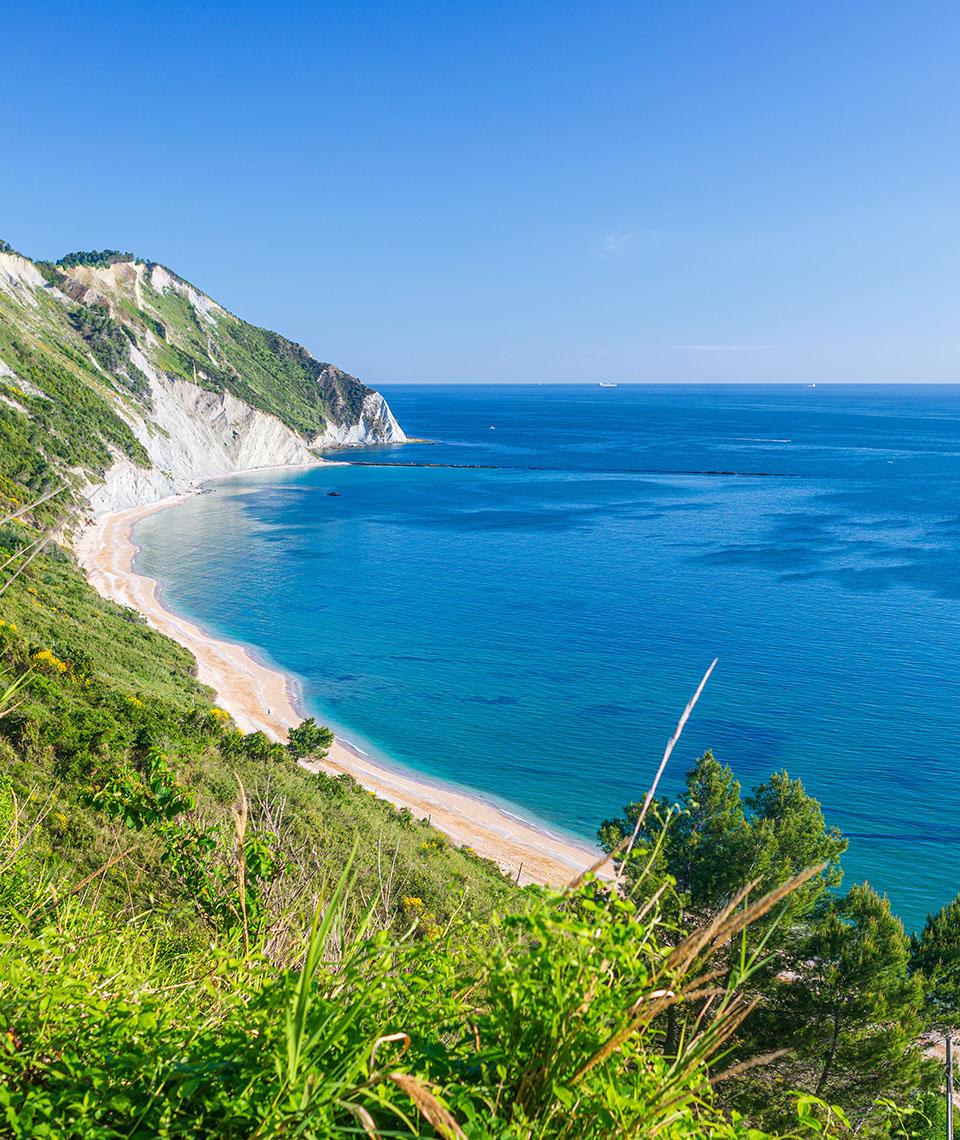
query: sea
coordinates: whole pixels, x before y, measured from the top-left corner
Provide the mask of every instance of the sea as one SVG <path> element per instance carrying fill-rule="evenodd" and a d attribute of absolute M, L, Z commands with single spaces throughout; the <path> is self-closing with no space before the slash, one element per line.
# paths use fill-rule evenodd
<path fill-rule="evenodd" d="M 698 754 L 712 748 L 749 791 L 779 769 L 799 778 L 849 840 L 844 882 L 871 881 L 911 930 L 960 891 L 960 387 L 912 385 L 592 385 L 383 386 L 382 390 L 407 433 L 425 442 L 336 453 L 347 464 L 299 471 L 253 473 L 212 484 L 209 492 L 137 523 L 138 568 L 160 580 L 166 603 L 214 633 L 239 642 L 300 680 L 305 707 L 375 759 L 478 794 L 557 833 L 593 840 L 599 824 L 644 794 L 680 713 L 714 657 L 719 662 L 671 760 L 663 786 L 673 796 Z"/>

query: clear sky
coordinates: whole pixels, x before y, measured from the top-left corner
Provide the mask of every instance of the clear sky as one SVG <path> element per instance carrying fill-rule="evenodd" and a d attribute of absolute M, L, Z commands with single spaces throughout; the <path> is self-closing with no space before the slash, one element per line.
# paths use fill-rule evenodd
<path fill-rule="evenodd" d="M 121 248 L 165 263 L 246 318 L 282 331 L 373 384 L 397 381 L 960 379 L 960 5 L 932 0 L 818 0 L 463 3 L 133 2 L 51 3 L 6 5 L 0 32 L 4 105 L 0 169 L 0 235 L 33 257 L 55 258 L 72 249 Z"/>

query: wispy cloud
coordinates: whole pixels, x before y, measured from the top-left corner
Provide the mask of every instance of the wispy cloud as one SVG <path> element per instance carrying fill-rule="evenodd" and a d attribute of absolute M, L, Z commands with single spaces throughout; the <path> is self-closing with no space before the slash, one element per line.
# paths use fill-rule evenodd
<path fill-rule="evenodd" d="M 678 350 L 702 352 L 750 352 L 764 350 L 775 349 L 780 346 L 773 344 L 689 344 L 672 346 Z"/>
<path fill-rule="evenodd" d="M 620 253 L 629 242 L 634 234 L 631 230 L 616 232 L 608 232 L 604 237 L 602 247 L 602 254 L 605 256 L 614 256 Z"/>

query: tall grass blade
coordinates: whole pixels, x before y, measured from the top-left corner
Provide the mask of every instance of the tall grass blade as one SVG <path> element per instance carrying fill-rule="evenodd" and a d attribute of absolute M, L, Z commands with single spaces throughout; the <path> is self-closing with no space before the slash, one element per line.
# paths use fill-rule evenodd
<path fill-rule="evenodd" d="M 346 863 L 332 895 L 321 917 L 322 901 L 318 903 L 311 928 L 304 961 L 296 986 L 292 1008 L 288 1009 L 286 1021 L 286 1041 L 287 1049 L 286 1082 L 288 1087 L 293 1087 L 297 1081 L 304 1050 L 310 997 L 310 988 L 331 930 L 349 881 L 356 853 L 356 844 Z"/>
<path fill-rule="evenodd" d="M 716 657 L 705 673 L 693 696 L 684 709 L 673 734 L 667 743 L 664 754 L 652 783 L 646 794 L 642 808 L 631 835 L 625 838 L 615 847 L 574 878 L 566 889 L 571 892 L 581 886 L 587 877 L 600 871 L 610 862 L 623 853 L 624 857 L 615 881 L 618 888 L 621 882 L 625 866 L 644 821 L 672 752 L 718 661 Z"/>

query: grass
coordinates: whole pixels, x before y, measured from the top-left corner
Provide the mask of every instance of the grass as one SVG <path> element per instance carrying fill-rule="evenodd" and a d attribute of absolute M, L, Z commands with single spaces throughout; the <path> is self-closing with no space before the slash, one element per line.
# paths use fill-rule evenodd
<path fill-rule="evenodd" d="M 709 962 L 751 919 L 777 903 L 779 894 L 738 912 L 737 905 L 672 952 L 666 948 L 653 913 L 638 919 L 628 904 L 587 884 L 571 896 L 542 891 L 519 892 L 509 910 L 482 923 L 457 913 L 429 938 L 416 923 L 391 923 L 359 884 L 356 846 L 336 877 L 315 883 L 310 926 L 281 945 L 252 931 L 203 933 L 171 920 L 165 908 L 103 907 L 99 878 L 75 890 L 37 863 L 27 815 L 6 789 L 0 796 L 0 1017 L 5 1028 L 0 1106 L 10 1135 L 91 1137 L 344 1135 L 469 1137 L 760 1136 L 715 1108 L 709 1067 L 744 1014 L 737 992 L 754 963 L 719 984 Z M 656 1020 L 671 1003 L 700 1000 L 709 993 L 718 997 L 711 1014 L 673 1059 L 659 1055 Z"/>

